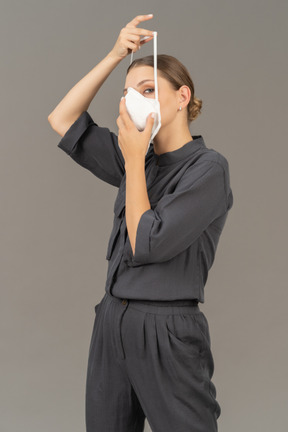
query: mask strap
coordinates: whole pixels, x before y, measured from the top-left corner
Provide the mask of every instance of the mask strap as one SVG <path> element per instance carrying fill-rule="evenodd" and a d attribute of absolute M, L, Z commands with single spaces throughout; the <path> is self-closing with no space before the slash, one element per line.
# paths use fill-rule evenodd
<path fill-rule="evenodd" d="M 157 70 L 157 31 L 153 32 L 154 36 L 153 40 L 154 44 L 154 73 L 155 91 L 155 99 L 158 100 L 158 87 Z"/>
<path fill-rule="evenodd" d="M 153 38 L 154 59 L 154 73 L 155 91 L 155 99 L 158 100 L 158 89 L 157 70 L 157 33 L 155 30 L 153 33 L 154 37 Z M 130 66 L 133 60 L 133 52 L 132 50 L 130 57 Z"/>

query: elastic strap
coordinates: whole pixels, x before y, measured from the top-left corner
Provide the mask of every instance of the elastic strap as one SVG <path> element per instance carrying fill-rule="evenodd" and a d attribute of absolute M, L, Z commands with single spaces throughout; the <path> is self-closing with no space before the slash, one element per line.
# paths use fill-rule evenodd
<path fill-rule="evenodd" d="M 157 33 L 155 30 L 153 33 L 154 37 L 153 38 L 154 59 L 154 72 L 155 90 L 155 99 L 158 100 L 158 89 L 157 70 Z M 130 61 L 130 66 L 133 60 L 133 51 L 131 52 Z"/>

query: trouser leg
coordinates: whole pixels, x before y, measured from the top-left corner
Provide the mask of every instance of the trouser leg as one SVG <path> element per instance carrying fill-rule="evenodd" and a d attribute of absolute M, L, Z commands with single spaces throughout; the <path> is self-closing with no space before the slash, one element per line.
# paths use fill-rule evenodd
<path fill-rule="evenodd" d="M 217 419 L 220 415 L 221 409 L 216 397 L 216 389 L 211 379 L 213 374 L 214 364 L 211 349 L 209 330 L 206 318 L 199 308 L 182 306 L 157 307 L 148 305 L 134 304 L 132 300 L 123 317 L 121 325 L 121 337 L 125 358 L 120 361 L 124 366 L 153 432 L 217 432 Z"/>
<path fill-rule="evenodd" d="M 118 322 L 125 310 L 120 308 L 105 295 L 101 302 L 95 306 L 95 317 L 89 351 L 86 384 L 86 432 L 143 432 L 145 417 L 137 396 L 127 374 L 118 360 L 117 355 L 119 348 L 118 330 L 119 330 Z"/>

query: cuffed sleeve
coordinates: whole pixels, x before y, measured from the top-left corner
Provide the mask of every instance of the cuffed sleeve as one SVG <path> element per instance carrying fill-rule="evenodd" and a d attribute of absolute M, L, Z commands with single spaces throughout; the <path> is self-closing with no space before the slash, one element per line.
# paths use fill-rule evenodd
<path fill-rule="evenodd" d="M 123 176 L 125 172 L 125 161 L 118 143 L 118 137 L 106 127 L 99 127 L 93 120 L 88 112 L 84 111 L 74 123 L 69 128 L 58 144 L 58 147 L 64 151 L 76 162 L 83 167 L 87 169 L 100 179 L 114 186 L 119 187 Z"/>
<path fill-rule="evenodd" d="M 213 221 L 228 211 L 228 202 L 227 191 L 230 190 L 223 166 L 217 162 L 209 160 L 201 160 L 188 168 L 177 185 L 173 193 L 164 195 L 153 209 L 149 209 L 143 213 L 139 221 L 136 234 L 135 252 L 131 264 L 136 265 L 168 261 L 189 247 Z"/>

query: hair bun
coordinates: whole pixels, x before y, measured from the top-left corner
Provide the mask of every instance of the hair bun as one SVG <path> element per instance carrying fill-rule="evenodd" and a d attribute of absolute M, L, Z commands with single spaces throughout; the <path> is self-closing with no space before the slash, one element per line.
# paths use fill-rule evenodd
<path fill-rule="evenodd" d="M 191 100 L 189 104 L 188 105 L 188 118 L 191 122 L 197 118 L 201 113 L 202 103 L 203 103 L 202 100 L 196 97 L 195 96 L 192 103 Z"/>

